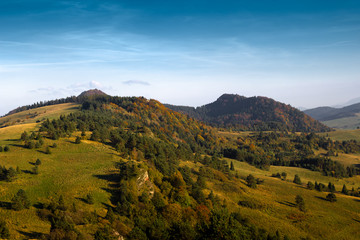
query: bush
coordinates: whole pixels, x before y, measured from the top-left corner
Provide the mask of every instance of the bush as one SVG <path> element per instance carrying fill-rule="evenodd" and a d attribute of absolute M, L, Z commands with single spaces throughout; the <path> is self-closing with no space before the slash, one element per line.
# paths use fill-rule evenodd
<path fill-rule="evenodd" d="M 41 165 L 41 163 L 42 163 L 40 159 L 37 159 L 35 163 L 35 165 Z"/>
<path fill-rule="evenodd" d="M 336 195 L 333 193 L 329 193 L 326 197 L 327 200 L 331 202 L 336 202 L 337 200 Z"/>
<path fill-rule="evenodd" d="M 5 151 L 3 152 L 9 152 L 10 150 L 9 146 L 5 146 L 3 150 Z"/>
<path fill-rule="evenodd" d="M 257 187 L 256 182 L 256 180 L 253 175 L 249 174 L 251 175 L 248 175 L 246 179 L 247 185 L 248 186 L 251 188 L 255 188 Z"/>

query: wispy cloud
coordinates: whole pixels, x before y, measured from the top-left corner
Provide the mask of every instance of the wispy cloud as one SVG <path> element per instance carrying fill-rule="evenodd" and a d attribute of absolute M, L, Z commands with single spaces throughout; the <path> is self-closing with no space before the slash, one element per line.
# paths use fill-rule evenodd
<path fill-rule="evenodd" d="M 129 80 L 127 81 L 123 81 L 123 84 L 128 85 L 139 85 L 150 86 L 150 83 L 145 81 L 137 80 Z"/>
<path fill-rule="evenodd" d="M 39 94 L 47 96 L 53 96 L 57 97 L 61 96 L 63 97 L 67 97 L 71 95 L 77 95 L 84 91 L 95 88 L 100 89 L 105 91 L 108 90 L 112 90 L 112 86 L 106 86 L 99 82 L 94 80 L 89 82 L 76 83 L 63 88 L 44 87 L 31 90 L 28 91 L 29 93 L 34 94 Z"/>

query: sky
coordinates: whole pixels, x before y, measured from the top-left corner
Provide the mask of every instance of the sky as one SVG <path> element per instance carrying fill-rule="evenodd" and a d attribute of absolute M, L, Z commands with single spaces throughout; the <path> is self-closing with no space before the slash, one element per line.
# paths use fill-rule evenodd
<path fill-rule="evenodd" d="M 0 0 L 0 116 L 17 107 L 41 101 L 77 95 L 86 90 L 96 88 L 115 96 L 142 96 L 177 105 L 200 106 L 214 101 L 225 92 L 247 96 L 266 96 L 293 106 L 309 108 L 326 105 L 338 105 L 360 96 L 360 2 L 351 0 L 344 1 L 322 0 L 283 0 L 259 1 L 224 0 L 220 1 L 204 0 L 181 1 L 135 0 L 85 0 L 81 1 L 57 0 Z"/>

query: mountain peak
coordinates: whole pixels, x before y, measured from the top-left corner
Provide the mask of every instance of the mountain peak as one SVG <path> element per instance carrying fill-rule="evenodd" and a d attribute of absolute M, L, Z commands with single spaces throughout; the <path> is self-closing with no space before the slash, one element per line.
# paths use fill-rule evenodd
<path fill-rule="evenodd" d="M 96 89 L 90 89 L 92 90 L 88 90 L 81 93 L 78 97 L 82 98 L 83 97 L 87 97 L 102 96 L 108 96 L 107 94 L 100 90 Z"/>

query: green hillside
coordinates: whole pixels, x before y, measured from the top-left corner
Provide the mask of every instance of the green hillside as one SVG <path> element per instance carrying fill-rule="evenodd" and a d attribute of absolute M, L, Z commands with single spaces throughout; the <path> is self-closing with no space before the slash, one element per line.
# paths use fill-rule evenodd
<path fill-rule="evenodd" d="M 171 111 L 155 100 L 103 96 L 82 101 L 81 105 L 68 103 L 16 113 L 0 119 L 5 125 L 0 130 L 0 164 L 5 174 L 0 182 L 0 221 L 4 220 L 12 239 L 113 239 L 117 234 L 129 239 L 356 239 L 359 234 L 360 211 L 359 198 L 360 177 L 355 167 L 360 147 L 355 141 L 343 142 L 338 145 L 324 137 L 313 134 L 297 134 L 273 132 L 231 132 L 221 132 L 179 113 Z M 14 197 L 20 188 L 24 190 L 31 204 L 29 209 L 14 210 Z M 308 181 L 325 184 L 326 188 L 321 191 L 306 189 Z M 336 202 L 327 201 L 329 181 L 335 188 Z M 304 199 L 306 211 L 302 211 L 295 205 L 295 198 L 298 194 Z M 301 184 L 292 183 L 296 174 L 301 178 Z M 32 118 L 26 117 L 36 112 L 42 114 Z M 348 190 L 347 195 L 341 192 L 344 184 Z M 251 173 L 255 178 L 253 183 L 248 179 Z M 16 173 L 13 177 L 9 172 L 11 167 Z M 286 178 L 280 177 L 276 174 L 286 173 Z M 38 158 L 42 164 L 35 165 Z M 345 141 L 347 132 L 342 132 Z"/>

